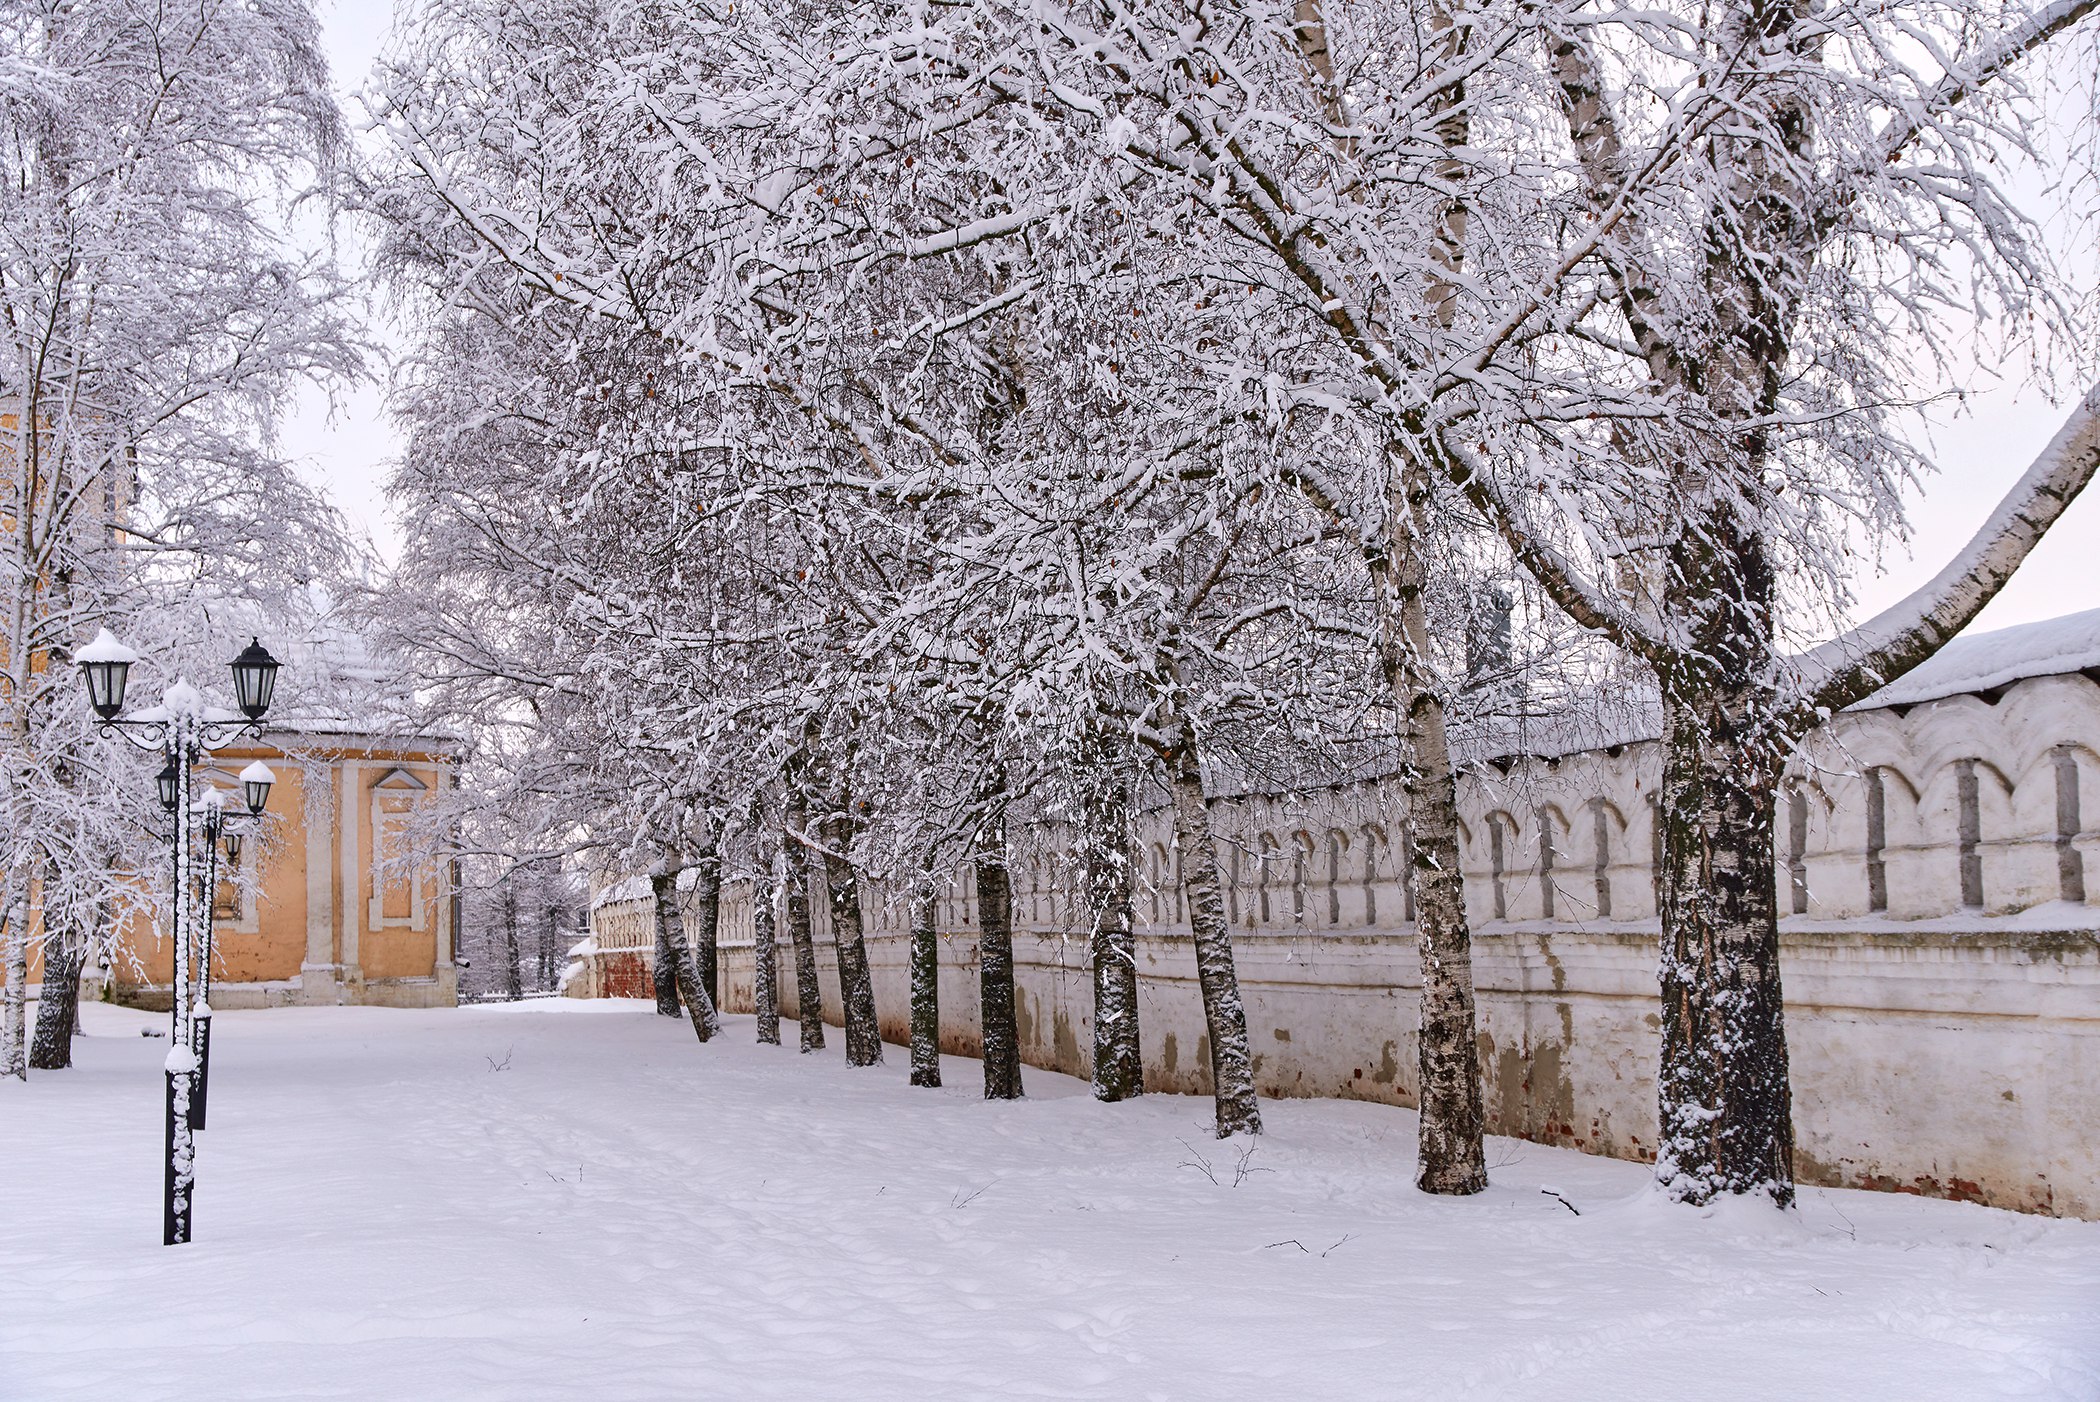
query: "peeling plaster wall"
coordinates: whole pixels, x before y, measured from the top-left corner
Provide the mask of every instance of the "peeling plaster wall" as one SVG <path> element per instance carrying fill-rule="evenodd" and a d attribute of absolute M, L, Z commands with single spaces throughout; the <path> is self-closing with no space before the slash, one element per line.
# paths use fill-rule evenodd
<path fill-rule="evenodd" d="M 2049 1213 L 2100 1219 L 2100 955 L 2100 683 L 2078 674 L 2021 680 L 1999 691 L 1842 716 L 1807 747 L 1781 807 L 1775 865 L 1781 928 L 1800 1174 L 1804 1181 L 1926 1193 Z M 1658 1026 L 1651 809 L 1660 757 L 1651 743 L 1488 767 L 1462 782 L 1463 856 L 1475 942 L 1481 1057 L 1491 1131 L 1635 1160 L 1653 1157 Z M 1418 967 L 1394 850 L 1399 796 L 1387 784 L 1360 784 L 1288 799 L 1242 798 L 1214 805 L 1238 970 L 1262 1092 L 1414 1103 Z M 1091 984 L 1072 880 L 1054 832 L 1038 830 L 1014 854 L 1019 1031 L 1028 1064 L 1086 1076 L 1091 1049 Z M 1158 814 L 1143 823 L 1139 1007 L 1148 1088 L 1208 1093 L 1208 1057 L 1191 946 L 1177 906 L 1171 845 Z M 978 1049 L 974 916 L 965 881 L 941 909 L 943 1042 L 955 1053 Z M 907 950 L 901 908 L 865 893 L 877 1000 L 886 1039 L 908 1039 Z M 724 997 L 729 1010 L 750 1008 L 749 892 L 731 887 L 722 918 Z M 838 1021 L 836 976 L 819 894 L 812 896 L 828 1021 Z M 795 1011 L 791 956 L 782 938 L 782 998 Z"/>

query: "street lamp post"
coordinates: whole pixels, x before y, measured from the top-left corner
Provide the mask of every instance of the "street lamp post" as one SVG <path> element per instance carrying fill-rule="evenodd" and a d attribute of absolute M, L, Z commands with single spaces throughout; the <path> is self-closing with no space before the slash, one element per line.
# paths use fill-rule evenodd
<path fill-rule="evenodd" d="M 218 846 L 232 817 L 260 818 L 276 776 L 258 760 L 240 775 L 247 815 L 229 815 L 216 788 L 195 802 L 191 798 L 195 767 L 205 755 L 245 737 L 258 737 L 273 695 L 278 664 L 256 640 L 231 663 L 238 712 L 207 705 L 200 691 L 180 679 L 166 690 L 160 705 L 122 714 L 130 669 L 139 657 L 104 629 L 77 656 L 102 733 L 121 736 L 141 749 L 161 751 L 166 761 L 155 779 L 161 806 L 170 816 L 173 880 L 169 926 L 173 956 L 171 987 L 171 1046 L 166 1062 L 166 1165 L 164 1177 L 164 1245 L 190 1241 L 195 1129 L 204 1127 L 211 1013 L 208 999 Z M 203 902 L 201 951 L 193 949 L 199 899 Z M 192 996 L 191 959 L 198 951 L 204 955 Z M 204 835 L 204 852 L 197 853 L 193 837 Z"/>
<path fill-rule="evenodd" d="M 198 1077 L 191 1113 L 192 1129 L 207 1128 L 212 1012 L 210 1001 L 211 978 L 215 960 L 216 901 L 219 851 L 222 841 L 228 862 L 238 866 L 243 840 L 242 822 L 257 823 L 264 812 L 276 775 L 261 759 L 251 762 L 239 775 L 246 811 L 228 811 L 222 792 L 209 787 L 193 810 L 202 809 L 201 829 L 205 835 L 206 869 L 196 888 L 196 898 L 202 911 L 201 950 L 198 973 L 199 996 L 194 1014 Z"/>

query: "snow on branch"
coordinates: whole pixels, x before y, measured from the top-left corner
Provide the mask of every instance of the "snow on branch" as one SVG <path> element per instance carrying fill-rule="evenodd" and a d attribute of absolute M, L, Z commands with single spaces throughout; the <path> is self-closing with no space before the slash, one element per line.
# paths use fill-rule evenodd
<path fill-rule="evenodd" d="M 2095 385 L 1967 545 L 1930 583 L 1860 627 L 1808 653 L 1803 659 L 1804 687 L 1818 707 L 1833 711 L 1854 703 L 1928 659 L 1976 617 L 2010 578 L 2045 533 L 2100 470 L 2100 385 Z"/>

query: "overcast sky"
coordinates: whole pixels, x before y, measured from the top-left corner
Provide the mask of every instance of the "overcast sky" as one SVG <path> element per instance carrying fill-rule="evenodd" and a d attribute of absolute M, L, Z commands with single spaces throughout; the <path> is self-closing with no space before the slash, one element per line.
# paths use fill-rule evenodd
<path fill-rule="evenodd" d="M 1997 500 L 2059 427 L 2067 411 L 2014 384 L 1972 395 L 1967 412 L 1935 416 L 1932 445 L 1940 470 L 1910 503 L 1915 535 L 1909 551 L 1895 546 L 1878 575 L 1864 556 L 1857 585 L 1863 617 L 1891 604 L 1932 577 L 1987 516 Z M 388 512 L 382 485 L 398 443 L 375 387 L 349 394 L 332 419 L 324 395 L 310 391 L 284 432 L 287 445 L 328 488 L 345 516 L 372 538 L 383 558 L 393 559 L 399 535 Z M 1975 626 L 1975 630 L 2003 627 L 2100 606 L 2100 487 L 2074 506 Z M 356 121 L 361 111 L 349 98 L 363 82 L 384 37 L 392 9 L 390 0 L 319 0 L 337 86 Z"/>

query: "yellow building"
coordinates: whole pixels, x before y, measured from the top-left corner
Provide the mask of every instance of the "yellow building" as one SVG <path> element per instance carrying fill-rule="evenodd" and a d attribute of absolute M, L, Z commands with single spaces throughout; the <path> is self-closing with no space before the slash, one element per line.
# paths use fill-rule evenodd
<path fill-rule="evenodd" d="M 235 775 L 254 759 L 263 759 L 278 775 L 261 841 L 243 844 L 243 871 L 228 871 L 223 857 L 215 911 L 216 950 L 210 999 L 215 1008 L 351 1003 L 404 1007 L 456 1005 L 457 872 L 433 830 L 433 801 L 454 783 L 456 747 L 444 741 L 404 741 L 305 722 L 217 752 L 200 765 L 200 780 L 235 792 Z M 172 967 L 170 947 L 157 924 L 140 918 L 125 929 L 106 971 L 107 996 L 117 1001 L 166 1008 Z"/>
<path fill-rule="evenodd" d="M 304 1003 L 371 1003 L 395 1006 L 450 1006 L 457 1002 L 455 951 L 457 869 L 430 821 L 434 799 L 452 785 L 459 746 L 447 740 L 407 740 L 358 732 L 324 704 L 273 717 L 263 741 L 226 748 L 200 765 L 200 780 L 237 793 L 236 774 L 254 759 L 264 759 L 279 777 L 260 836 L 244 845 L 245 872 L 229 872 L 218 893 L 211 1002 L 228 1008 Z M 309 701 L 384 680 L 353 631 L 334 624 L 323 592 L 314 591 L 317 619 L 308 635 L 290 647 L 292 671 L 303 673 Z M 173 954 L 157 919 L 141 916 L 125 923 L 106 966 L 88 974 L 111 999 L 167 1007 Z M 13 493 L 0 509 L 0 539 L 21 540 L 33 515 L 40 522 L 63 483 L 47 474 L 36 494 Z M 114 528 L 131 487 L 127 457 L 114 470 L 79 527 L 92 531 Z M 19 398 L 0 395 L 0 482 L 12 482 L 17 458 L 26 455 Z M 50 608 L 51 580 L 26 575 L 21 586 L 37 597 L 17 602 L 17 611 L 35 615 Z M 32 894 L 28 982 L 33 991 L 41 980 L 41 923 Z M 39 651 L 20 660 L 27 676 L 44 673 L 51 657 Z M 2 685 L 26 692 L 26 676 L 0 675 Z M 76 412 L 69 426 L 100 422 Z M 0 638 L 0 674 L 6 672 L 7 648 Z"/>

